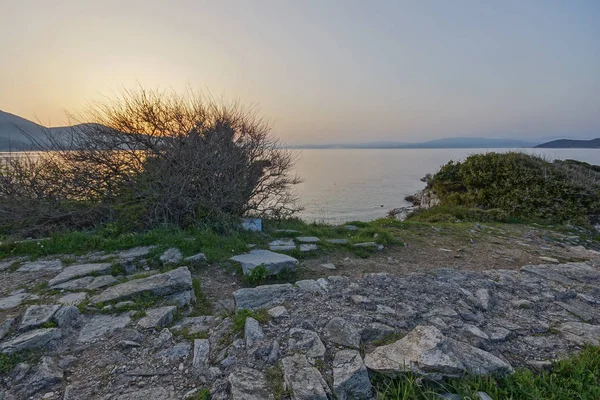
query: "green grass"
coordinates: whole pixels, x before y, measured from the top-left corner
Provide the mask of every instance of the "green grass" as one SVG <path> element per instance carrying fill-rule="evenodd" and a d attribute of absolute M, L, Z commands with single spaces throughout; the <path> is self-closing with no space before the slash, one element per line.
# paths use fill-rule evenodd
<path fill-rule="evenodd" d="M 459 379 L 448 379 L 438 383 L 425 381 L 410 372 L 399 378 L 393 379 L 380 375 L 373 378 L 373 383 L 378 393 L 378 400 L 430 400 L 439 399 L 438 394 L 447 393 L 457 393 L 464 399 L 477 399 L 477 391 L 487 392 L 494 400 L 532 400 L 536 399 L 553 400 L 595 400 L 600 399 L 600 347 L 586 347 L 583 351 L 568 359 L 554 362 L 552 370 L 536 373 L 526 369 L 517 369 L 514 374 L 500 377 L 471 377 Z"/>
<path fill-rule="evenodd" d="M 32 365 L 34 365 L 38 363 L 40 357 L 39 353 L 30 351 L 24 351 L 11 354 L 1 353 L 0 351 L 0 376 L 7 374 L 15 368 L 17 364 L 26 362 Z"/>
<path fill-rule="evenodd" d="M 192 311 L 189 316 L 193 317 L 202 316 L 212 315 L 212 306 L 210 302 L 202 290 L 201 285 L 199 278 L 193 278 L 192 282 L 193 286 L 194 293 L 196 298 L 196 302 Z"/>
<path fill-rule="evenodd" d="M 38 241 L 13 242 L 2 240 L 0 247 L 0 259 L 15 256 L 28 256 L 33 259 L 49 255 L 66 254 L 80 255 L 93 251 L 102 251 L 111 252 L 141 246 L 155 245 L 159 247 L 152 253 L 157 256 L 163 251 L 171 247 L 179 248 L 185 256 L 190 256 L 204 251 L 209 261 L 221 261 L 227 259 L 232 255 L 247 251 L 247 244 L 251 243 L 260 244 L 265 242 L 263 235 L 241 230 L 232 230 L 222 233 L 216 229 L 209 227 L 202 227 L 193 229 L 159 228 L 144 232 L 115 233 L 107 228 L 103 228 L 89 231 L 82 231 L 55 233 L 48 240 Z"/>
<path fill-rule="evenodd" d="M 264 324 L 270 320 L 270 316 L 265 309 L 261 309 L 253 311 L 245 309 L 242 309 L 237 311 L 235 315 L 234 314 L 232 318 L 233 324 L 233 334 L 238 333 L 243 331 L 245 325 L 246 319 L 250 317 L 256 319 L 259 323 Z"/>
<path fill-rule="evenodd" d="M 195 392 L 192 396 L 186 398 L 189 400 L 210 400 L 211 396 L 210 389 L 205 388 Z"/>

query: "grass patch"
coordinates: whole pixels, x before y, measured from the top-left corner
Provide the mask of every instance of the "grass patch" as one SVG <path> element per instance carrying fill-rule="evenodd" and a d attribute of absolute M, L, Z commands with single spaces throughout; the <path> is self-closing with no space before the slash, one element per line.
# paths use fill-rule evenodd
<path fill-rule="evenodd" d="M 190 315 L 192 317 L 212 315 L 212 306 L 210 302 L 202 290 L 201 285 L 199 278 L 193 278 L 192 282 L 193 286 L 194 293 L 196 298 L 196 302 L 192 311 Z"/>
<path fill-rule="evenodd" d="M 273 395 L 275 400 L 280 400 L 287 399 L 291 395 L 291 391 L 285 389 L 284 380 L 284 375 L 283 370 L 280 364 L 276 365 L 268 368 L 265 372 L 265 376 L 268 388 Z"/>
<path fill-rule="evenodd" d="M 387 335 L 386 336 L 380 339 L 376 340 L 373 341 L 373 345 L 377 346 L 381 346 L 390 344 L 395 342 L 403 338 L 406 335 L 399 333 L 395 333 Z"/>
<path fill-rule="evenodd" d="M 233 334 L 238 333 L 243 331 L 245 326 L 246 319 L 249 317 L 256 319 L 259 323 L 264 324 L 268 323 L 270 319 L 270 315 L 268 313 L 266 309 L 261 309 L 253 311 L 245 309 L 241 309 L 243 310 L 238 310 L 232 318 L 233 326 Z"/>
<path fill-rule="evenodd" d="M 207 339 L 210 337 L 209 336 L 208 332 L 201 332 L 191 333 L 189 332 L 189 328 L 185 328 L 176 334 L 180 336 L 186 340 L 191 341 L 192 341 L 196 339 Z"/>
<path fill-rule="evenodd" d="M 24 351 L 11 354 L 1 353 L 0 351 L 0 375 L 5 375 L 12 371 L 19 363 L 23 363 L 25 362 L 33 365 L 38 363 L 40 357 L 39 353 L 30 351 Z"/>
<path fill-rule="evenodd" d="M 210 389 L 206 388 L 199 390 L 189 397 L 186 398 L 189 400 L 210 400 L 211 396 Z"/>
<path fill-rule="evenodd" d="M 495 400 L 529 400 L 534 399 L 557 400 L 595 400 L 600 399 L 600 347 L 586 347 L 583 351 L 568 359 L 555 362 L 551 370 L 536 373 L 524 368 L 517 369 L 514 374 L 500 377 L 487 376 L 483 377 L 470 377 L 459 379 L 447 379 L 439 383 L 426 381 L 411 373 L 406 373 L 401 378 L 391 379 L 381 375 L 374 377 L 373 383 L 378 393 L 378 399 L 401 400 L 430 400 L 439 399 L 438 395 L 445 393 L 455 393 L 466 399 L 476 399 L 478 391 L 486 392 Z"/>

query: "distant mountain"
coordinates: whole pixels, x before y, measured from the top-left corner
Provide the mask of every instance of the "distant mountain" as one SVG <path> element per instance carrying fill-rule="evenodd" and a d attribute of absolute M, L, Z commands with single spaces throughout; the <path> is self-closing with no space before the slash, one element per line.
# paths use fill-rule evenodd
<path fill-rule="evenodd" d="M 499 139 L 477 138 L 470 138 L 461 137 L 457 138 L 447 138 L 417 143 L 395 142 L 373 142 L 354 144 L 337 144 L 313 145 L 293 146 L 294 148 L 317 149 L 331 149 L 335 148 L 348 149 L 392 149 L 396 148 L 401 149 L 432 149 L 455 148 L 519 148 L 532 147 L 537 143 L 513 139 Z"/>
<path fill-rule="evenodd" d="M 589 140 L 582 140 L 566 139 L 556 140 L 534 146 L 537 148 L 600 148 L 600 138 L 596 138 Z"/>

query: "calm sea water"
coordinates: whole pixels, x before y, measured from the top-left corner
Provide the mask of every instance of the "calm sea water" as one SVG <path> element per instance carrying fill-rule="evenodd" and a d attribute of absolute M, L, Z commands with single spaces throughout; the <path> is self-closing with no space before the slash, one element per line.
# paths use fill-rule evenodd
<path fill-rule="evenodd" d="M 487 151 L 501 152 L 512 151 L 508 149 L 390 149 L 386 150 L 342 149 L 331 149 L 311 150 L 294 150 L 298 158 L 295 170 L 305 181 L 295 188 L 301 204 L 305 209 L 299 216 L 306 220 L 337 224 L 353 220 L 367 221 L 385 216 L 390 209 L 409 205 L 403 197 L 421 190 L 425 184 L 419 180 L 428 173 L 433 173 L 450 160 L 462 160 L 471 154 L 489 152 Z M 517 149 L 520 151 L 537 154 L 549 159 L 574 159 L 600 165 L 600 150 L 586 149 Z"/>

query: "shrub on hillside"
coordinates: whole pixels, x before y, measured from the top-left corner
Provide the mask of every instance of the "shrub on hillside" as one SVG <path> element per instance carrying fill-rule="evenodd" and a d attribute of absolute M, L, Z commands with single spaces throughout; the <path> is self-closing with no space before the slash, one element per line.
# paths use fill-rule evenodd
<path fill-rule="evenodd" d="M 23 228 L 30 234 L 58 228 L 80 228 L 104 222 L 117 222 L 132 228 L 148 228 L 166 224 L 185 227 L 206 219 L 223 216 L 266 215 L 276 217 L 288 216 L 297 211 L 290 188 L 299 181 L 290 172 L 294 159 L 272 135 L 270 126 L 252 110 L 237 103 L 223 104 L 201 95 L 189 92 L 184 94 L 139 89 L 125 92 L 118 100 L 93 108 L 84 123 L 72 126 L 67 133 L 56 134 L 49 130 L 45 140 L 35 142 L 42 155 L 13 157 L 5 160 L 0 172 L 0 232 Z"/>
<path fill-rule="evenodd" d="M 590 220 L 600 213 L 600 173 L 595 166 L 570 160 L 551 163 L 537 156 L 512 152 L 510 153 L 496 153 L 478 154 L 470 156 L 462 162 L 450 162 L 443 166 L 428 182 L 428 188 L 434 190 L 440 199 L 442 206 L 457 206 L 489 210 L 496 209 L 501 210 L 511 217 L 525 219 L 535 219 L 558 222 Z"/>

